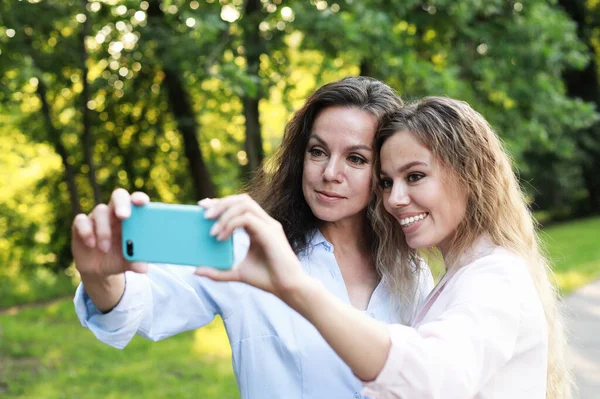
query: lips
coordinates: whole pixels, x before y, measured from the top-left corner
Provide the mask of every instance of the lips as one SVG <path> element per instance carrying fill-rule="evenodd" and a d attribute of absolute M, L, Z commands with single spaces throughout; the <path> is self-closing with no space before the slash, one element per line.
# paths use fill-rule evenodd
<path fill-rule="evenodd" d="M 322 195 L 325 196 L 332 198 L 338 198 L 340 199 L 344 198 L 344 197 L 335 193 L 326 191 L 316 191 L 317 193 Z"/>
<path fill-rule="evenodd" d="M 336 193 L 325 191 L 316 191 L 317 195 L 317 196 L 321 201 L 326 202 L 336 202 L 346 198 Z"/>

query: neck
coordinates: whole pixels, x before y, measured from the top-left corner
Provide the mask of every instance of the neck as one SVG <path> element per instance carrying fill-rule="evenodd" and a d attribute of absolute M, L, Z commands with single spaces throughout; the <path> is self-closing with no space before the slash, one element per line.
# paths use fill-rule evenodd
<path fill-rule="evenodd" d="M 370 245 L 365 233 L 367 221 L 365 216 L 333 222 L 323 222 L 319 227 L 319 228 L 325 239 L 333 245 L 336 250 L 344 251 L 348 249 L 371 252 Z"/>

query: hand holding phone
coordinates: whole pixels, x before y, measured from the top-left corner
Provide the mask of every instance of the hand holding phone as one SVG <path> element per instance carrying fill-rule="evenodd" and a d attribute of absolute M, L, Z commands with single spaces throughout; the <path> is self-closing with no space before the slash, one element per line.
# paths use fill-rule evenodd
<path fill-rule="evenodd" d="M 144 205 L 150 201 L 148 195 L 142 192 L 135 192 L 131 194 L 121 188 L 112 191 L 110 202 L 97 204 L 89 214 L 79 214 L 73 219 L 71 234 L 71 246 L 74 262 L 84 281 L 90 282 L 122 274 L 126 271 L 132 271 L 144 274 L 147 270 L 146 264 L 142 262 L 131 263 L 124 258 L 121 247 L 121 221 L 128 218 L 134 205 Z"/>
<path fill-rule="evenodd" d="M 204 210 L 201 206 L 157 203 L 150 202 L 141 206 L 132 206 L 130 218 L 122 220 L 122 249 L 124 258 L 132 262 L 144 262 L 194 266 L 209 266 L 219 269 L 230 269 L 233 265 L 233 244 L 231 236 L 222 242 L 210 235 L 210 230 L 215 221 L 204 218 Z"/>
<path fill-rule="evenodd" d="M 207 277 L 217 281 L 230 281 L 243 282 L 273 294 L 281 298 L 307 284 L 311 284 L 313 278 L 306 274 L 297 256 L 289 243 L 282 225 L 272 217 L 255 201 L 248 194 L 242 194 L 225 197 L 220 199 L 208 199 L 200 201 L 200 205 L 206 209 L 206 215 L 210 218 L 218 221 L 213 233 L 217 238 L 224 239 L 230 237 L 237 228 L 243 228 L 248 235 L 250 242 L 246 256 L 231 270 L 220 270 L 202 267 L 196 269 L 195 274 Z"/>

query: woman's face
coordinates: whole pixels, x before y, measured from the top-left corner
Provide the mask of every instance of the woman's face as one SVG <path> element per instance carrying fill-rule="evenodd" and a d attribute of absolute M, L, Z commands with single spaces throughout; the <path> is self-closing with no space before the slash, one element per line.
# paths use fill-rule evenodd
<path fill-rule="evenodd" d="M 356 108 L 337 106 L 331 106 L 321 111 L 314 121 L 304 157 L 302 187 L 304 196 L 314 215 L 319 219 L 326 222 L 338 222 L 364 216 L 364 212 L 372 196 L 372 166 L 373 154 L 372 143 L 378 122 L 374 115 Z"/>
<path fill-rule="evenodd" d="M 385 209 L 400 223 L 409 248 L 422 248 L 437 246 L 443 254 L 448 250 L 447 245 L 465 215 L 467 199 L 463 189 L 461 189 L 453 173 L 434 157 L 430 150 L 421 144 L 414 135 L 406 131 L 399 131 L 386 140 L 381 149 L 381 165 L 380 184 L 382 188 Z"/>

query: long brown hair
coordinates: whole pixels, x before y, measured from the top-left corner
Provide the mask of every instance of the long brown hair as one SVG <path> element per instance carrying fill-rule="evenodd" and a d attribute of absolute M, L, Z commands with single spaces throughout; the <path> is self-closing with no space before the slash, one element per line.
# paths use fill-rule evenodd
<path fill-rule="evenodd" d="M 313 231 L 319 222 L 310 209 L 304 197 L 302 189 L 303 162 L 313 123 L 321 111 L 332 106 L 341 106 L 353 108 L 368 112 L 380 120 L 386 115 L 402 107 L 402 101 L 389 86 L 372 78 L 364 77 L 348 77 L 338 81 L 327 84 L 316 90 L 296 113 L 286 126 L 281 145 L 265 166 L 258 171 L 246 190 L 270 215 L 281 223 L 288 239 L 297 253 L 305 249 L 310 238 L 306 235 Z"/>
<path fill-rule="evenodd" d="M 501 246 L 519 255 L 527 262 L 546 316 L 549 336 L 547 383 L 547 399 L 571 399 L 572 379 L 566 363 L 567 343 L 556 290 L 550 279 L 552 273 L 539 241 L 536 223 L 530 211 L 516 176 L 512 168 L 512 163 L 499 138 L 485 119 L 465 102 L 442 97 L 427 97 L 414 104 L 407 105 L 382 124 L 375 139 L 375 150 L 378 155 L 386 140 L 398 132 L 407 131 L 414 135 L 457 179 L 467 194 L 467 204 L 465 217 L 458 226 L 452 241 L 448 246 L 450 250 L 444 257 L 447 264 L 453 262 L 483 234 L 487 234 L 497 246 Z M 397 223 L 383 208 L 381 193 L 377 193 L 376 225 L 388 226 L 389 231 L 386 240 L 392 241 L 411 256 L 415 256 L 416 251 L 408 248 L 400 228 L 390 227 Z M 378 177 L 381 166 L 380 159 L 376 157 L 374 170 Z"/>
<path fill-rule="evenodd" d="M 258 172 L 247 189 L 248 193 L 273 217 L 281 223 L 288 239 L 296 253 L 305 250 L 311 238 L 309 234 L 318 227 L 319 221 L 313 214 L 304 197 L 302 189 L 302 178 L 304 157 L 313 124 L 319 113 L 330 106 L 341 106 L 359 109 L 375 116 L 380 123 L 388 115 L 403 107 L 402 99 L 387 85 L 374 79 L 365 77 L 348 77 L 338 81 L 324 85 L 313 93 L 296 113 L 286 127 L 281 145 L 268 164 Z M 365 237 L 370 243 L 373 263 L 378 273 L 389 286 L 391 291 L 398 294 L 391 301 L 399 306 L 412 304 L 417 287 L 417 277 L 420 271 L 420 263 L 415 263 L 409 268 L 402 268 L 400 249 L 380 237 L 379 230 L 373 227 L 373 217 L 375 206 L 374 194 L 365 212 L 367 219 Z"/>

